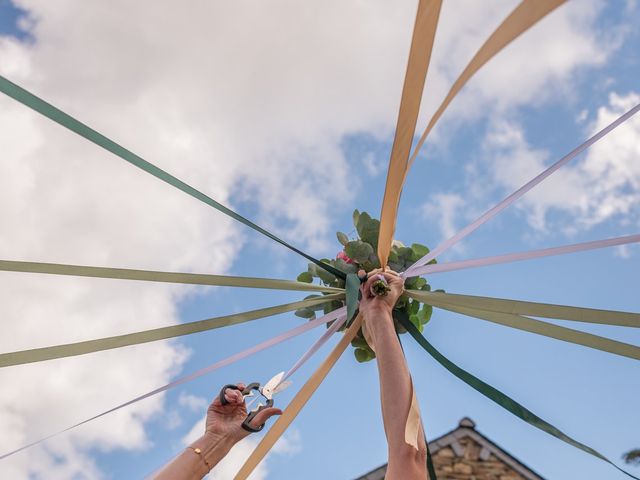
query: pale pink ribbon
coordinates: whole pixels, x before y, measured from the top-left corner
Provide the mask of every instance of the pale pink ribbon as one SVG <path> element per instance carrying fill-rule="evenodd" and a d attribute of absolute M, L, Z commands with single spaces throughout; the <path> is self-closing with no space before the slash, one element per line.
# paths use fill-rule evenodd
<path fill-rule="evenodd" d="M 322 347 L 335 332 L 339 330 L 346 321 L 346 307 L 342 307 L 330 313 L 330 315 L 339 315 L 339 316 L 320 338 L 314 343 L 286 373 L 281 380 L 280 384 L 290 377 L 314 354 Z"/>
<path fill-rule="evenodd" d="M 341 310 L 347 311 L 345 307 L 334 311 L 324 316 L 301 325 L 243 351 L 230 356 L 202 369 L 173 381 L 165 385 L 112 408 L 64 429 L 23 446 L 0 456 L 0 460 L 7 458 L 19 452 L 48 440 L 70 430 L 130 405 L 165 391 L 169 390 L 226 366 L 248 357 L 265 349 L 269 348 L 308 331 L 330 321 L 338 319 L 341 314 Z M 336 321 L 332 326 L 339 322 Z"/>
<path fill-rule="evenodd" d="M 605 136 L 614 129 L 634 115 L 640 110 L 640 103 L 606 127 L 600 131 L 524 185 L 471 223 L 416 262 L 404 272 L 403 277 L 417 276 L 415 272 L 417 268 L 426 264 L 470 234 L 483 224 L 495 216 L 544 180 L 565 164 L 589 147 Z"/>
<path fill-rule="evenodd" d="M 416 267 L 411 274 L 417 276 L 457 270 L 512 262 L 544 257 L 597 249 L 640 242 L 640 234 L 632 235 L 575 244 L 516 253 L 451 262 L 440 264 L 433 264 Z"/>

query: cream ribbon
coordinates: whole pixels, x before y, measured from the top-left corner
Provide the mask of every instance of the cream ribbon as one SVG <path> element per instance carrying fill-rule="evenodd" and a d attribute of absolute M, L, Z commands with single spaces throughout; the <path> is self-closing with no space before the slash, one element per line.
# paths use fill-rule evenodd
<path fill-rule="evenodd" d="M 245 480 L 253 471 L 296 417 L 319 386 L 360 329 L 362 322 L 362 316 L 358 315 L 334 349 L 296 395 L 267 433 L 236 475 L 234 480 Z"/>

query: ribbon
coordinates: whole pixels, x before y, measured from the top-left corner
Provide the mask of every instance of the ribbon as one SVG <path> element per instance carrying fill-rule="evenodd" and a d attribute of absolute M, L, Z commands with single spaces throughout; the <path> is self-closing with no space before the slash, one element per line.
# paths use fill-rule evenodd
<path fill-rule="evenodd" d="M 450 305 L 518 315 L 532 315 L 532 316 L 608 325 L 640 328 L 640 314 L 628 312 L 595 309 L 521 301 L 497 298 L 452 294 L 448 293 L 407 290 L 407 295 L 423 303 L 431 305 Z"/>
<path fill-rule="evenodd" d="M 46 347 L 0 354 L 0 367 L 4 367 L 78 355 L 171 338 L 214 329 L 291 311 L 306 307 L 320 304 L 340 298 L 344 294 L 332 294 L 324 296 L 286 304 L 193 322 L 164 327 L 127 334 L 74 343 Z"/>
<path fill-rule="evenodd" d="M 606 127 L 601 130 L 534 178 L 521 187 L 460 231 L 428 253 L 406 270 L 406 276 L 414 276 L 417 268 L 426 264 L 470 234 L 483 224 L 505 209 L 564 165 L 592 145 L 637 113 L 640 109 L 640 104 L 638 104 Z"/>
<path fill-rule="evenodd" d="M 146 172 L 223 213 L 264 235 L 291 250 L 295 252 L 339 278 L 346 278 L 344 273 L 328 264 L 314 258 L 271 233 L 174 176 L 151 163 L 86 125 L 2 76 L 0 76 L 0 91 L 13 99 L 77 134 Z"/>
<path fill-rule="evenodd" d="M 146 281 L 202 285 L 287 290 L 301 291 L 336 292 L 342 292 L 342 289 L 303 282 L 275 279 L 188 273 L 165 272 L 129 269 L 46 263 L 16 261 L 0 260 L 0 270 L 5 271 L 62 275 L 101 278 Z"/>
<path fill-rule="evenodd" d="M 310 330 L 323 324 L 336 319 L 338 314 L 336 310 L 329 314 L 301 325 L 243 351 L 235 354 L 197 371 L 185 376 L 179 378 L 165 385 L 91 417 L 64 429 L 23 446 L 0 456 L 0 460 L 4 459 L 15 454 L 91 421 L 123 408 L 155 395 L 171 389 L 241 360 L 261 351 L 276 345 Z"/>
<path fill-rule="evenodd" d="M 640 347 L 568 328 L 522 316 L 505 313 L 489 311 L 478 309 L 453 306 L 442 303 L 439 308 L 488 321 L 513 328 L 571 343 L 580 345 L 630 358 L 640 360 Z"/>
<path fill-rule="evenodd" d="M 428 69 L 441 7 L 442 0 L 420 0 L 418 6 L 401 100 L 394 141 L 390 157 L 384 196 L 381 210 L 379 234 L 377 248 L 378 256 L 382 266 L 386 266 L 393 239 L 399 202 L 405 175 L 408 167 L 408 160 L 415 130 L 425 81 Z"/>
<path fill-rule="evenodd" d="M 358 315 L 333 350 L 305 384 L 262 439 L 259 444 L 246 461 L 234 478 L 236 480 L 245 480 L 262 460 L 295 418 L 325 378 L 333 366 L 360 329 L 362 321 L 362 316 Z"/>
<path fill-rule="evenodd" d="M 340 316 L 327 330 L 301 357 L 287 372 L 282 378 L 281 383 L 290 377 L 316 352 L 328 341 L 330 337 L 346 323 L 350 321 L 358 307 L 358 298 L 360 283 L 358 276 L 354 274 L 348 274 L 346 282 L 346 307 L 334 310 L 335 314 L 339 312 Z M 343 314 L 346 309 L 346 315 Z"/>
<path fill-rule="evenodd" d="M 544 420 L 510 397 L 461 368 L 449 360 L 430 344 L 414 325 L 407 319 L 399 318 L 402 324 L 423 349 L 448 371 L 467 384 L 514 415 L 531 425 L 563 441 L 568 444 L 600 459 L 610 464 L 623 473 L 636 480 L 640 479 L 620 468 L 599 452 L 590 447 L 575 440 Z"/>
<path fill-rule="evenodd" d="M 436 264 L 430 264 L 415 268 L 412 273 L 413 276 L 419 276 L 430 274 L 457 270 L 512 262 L 544 257 L 584 251 L 614 246 L 640 242 L 640 234 L 632 235 L 556 247 L 542 249 L 481 258 Z"/>
<path fill-rule="evenodd" d="M 415 160 L 427 137 L 453 99 L 476 72 L 511 42 L 554 10 L 565 2 L 565 0 L 523 0 L 489 37 L 477 52 L 454 83 L 447 95 L 431 119 L 414 150 L 409 162 L 409 169 Z"/>

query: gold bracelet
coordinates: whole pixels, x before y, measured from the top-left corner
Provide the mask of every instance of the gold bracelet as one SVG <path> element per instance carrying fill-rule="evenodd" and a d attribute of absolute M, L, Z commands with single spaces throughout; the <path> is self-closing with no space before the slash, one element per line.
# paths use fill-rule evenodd
<path fill-rule="evenodd" d="M 202 453 L 202 451 L 200 448 L 188 446 L 190 447 L 186 447 L 191 450 L 199 456 L 202 460 L 208 469 L 208 471 L 212 471 L 212 467 L 211 467 Z"/>

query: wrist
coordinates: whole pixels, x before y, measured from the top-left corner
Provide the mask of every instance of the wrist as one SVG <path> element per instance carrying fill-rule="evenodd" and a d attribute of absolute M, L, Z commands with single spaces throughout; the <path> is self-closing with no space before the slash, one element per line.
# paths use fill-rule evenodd
<path fill-rule="evenodd" d="M 230 436 L 225 434 L 220 434 L 207 431 L 190 445 L 189 449 L 195 451 L 199 450 L 204 464 L 207 468 L 207 472 L 211 470 L 221 459 L 225 457 L 237 441 Z"/>

